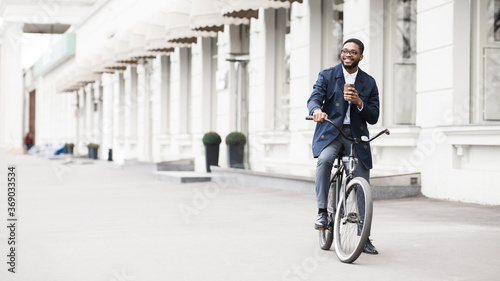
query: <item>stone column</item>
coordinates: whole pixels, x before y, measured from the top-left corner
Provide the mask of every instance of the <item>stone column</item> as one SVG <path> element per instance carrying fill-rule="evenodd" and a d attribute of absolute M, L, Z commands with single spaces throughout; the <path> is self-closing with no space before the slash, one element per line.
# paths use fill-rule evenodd
<path fill-rule="evenodd" d="M 276 11 L 273 9 L 268 9 L 264 11 L 264 22 L 265 42 L 264 40 L 265 47 L 263 55 L 264 65 L 263 77 L 264 83 L 264 91 L 262 98 L 264 102 L 262 105 L 264 113 L 263 123 L 258 126 L 256 126 L 266 130 L 272 130 L 275 128 L 276 106 L 276 102 L 275 98 L 276 92 L 276 85 L 275 85 L 277 76 L 276 53 L 276 23 Z M 253 59 L 254 54 L 252 54 Z"/>
<path fill-rule="evenodd" d="M 86 106 L 85 101 L 85 92 L 83 88 L 77 89 L 77 100 L 78 104 L 77 111 L 77 121 L 78 125 L 77 138 L 77 142 L 75 145 L 76 152 L 80 155 L 85 155 L 87 152 L 86 144 L 88 143 L 85 137 L 86 128 L 85 115 Z"/>
<path fill-rule="evenodd" d="M 97 111 L 94 111 L 94 123 L 93 123 L 95 138 L 96 142 L 99 143 L 100 147 L 98 152 L 100 159 L 107 159 L 107 149 L 105 150 L 103 146 L 104 139 L 103 126 L 103 116 L 104 118 L 103 109 L 103 93 L 102 89 L 103 89 L 101 81 L 95 81 L 92 86 L 94 93 L 94 101 L 97 105 Z"/>
<path fill-rule="evenodd" d="M 107 89 L 105 91 L 110 93 L 112 96 L 112 110 L 111 114 L 112 122 L 112 136 L 109 136 L 112 138 L 113 158 L 114 161 L 119 164 L 123 164 L 124 160 L 125 125 L 125 89 L 124 76 L 122 72 L 117 72 L 113 74 L 107 74 L 108 78 L 108 82 L 112 84 L 105 88 Z"/>
<path fill-rule="evenodd" d="M 214 72 L 213 64 L 214 60 L 213 59 L 212 40 L 216 40 L 211 38 L 201 38 L 202 64 L 202 87 L 202 124 L 201 128 L 203 133 L 210 131 L 215 130 L 215 114 L 214 109 L 216 100 L 215 99 L 214 91 L 215 87 L 214 88 L 213 70 Z"/>
<path fill-rule="evenodd" d="M 152 161 L 159 162 L 163 160 L 164 151 L 167 149 L 168 144 L 167 135 L 169 132 L 170 123 L 169 125 L 170 107 L 170 57 L 166 55 L 161 55 L 152 61 L 152 73 L 150 79 L 151 86 L 152 118 L 152 150 L 153 157 Z"/>
<path fill-rule="evenodd" d="M 155 59 L 151 61 L 152 67 L 152 72 L 150 77 L 151 89 L 151 101 L 153 105 L 152 108 L 152 135 L 158 135 L 164 133 L 162 126 L 166 119 L 163 111 L 166 111 L 163 106 L 162 86 L 163 82 L 162 77 L 162 66 L 163 56 L 160 56 Z"/>
<path fill-rule="evenodd" d="M 134 65 L 129 65 L 125 71 L 123 75 L 125 86 L 125 108 L 124 112 L 125 116 L 125 130 L 126 152 L 125 159 L 137 159 L 137 148 L 138 126 L 138 100 L 137 67 Z"/>
<path fill-rule="evenodd" d="M 104 73 L 100 84 L 100 88 L 102 92 L 102 117 L 100 127 L 101 125 L 101 146 L 103 151 L 101 155 L 104 156 L 104 159 L 107 159 L 107 154 L 109 150 L 113 148 L 113 101 L 112 80 L 109 74 Z"/>
<path fill-rule="evenodd" d="M 94 131 L 94 90 L 92 86 L 92 84 L 89 84 L 84 87 L 85 95 L 85 124 L 86 122 L 85 134 L 86 142 L 89 143 L 95 143 L 96 141 Z"/>
<path fill-rule="evenodd" d="M 138 116 L 137 120 L 139 129 L 138 136 L 138 159 L 142 161 L 151 161 L 152 157 L 151 142 L 152 144 L 152 120 L 151 89 L 150 80 L 152 69 L 152 65 L 151 61 L 144 60 L 142 63 L 138 64 L 137 69 L 138 93 Z"/>
<path fill-rule="evenodd" d="M 191 48 L 179 48 L 180 58 L 179 72 L 180 76 L 180 113 L 183 118 L 179 118 L 179 122 L 180 124 L 179 129 L 179 133 L 183 134 L 187 134 L 191 133 L 191 118 L 192 120 L 191 111 Z"/>

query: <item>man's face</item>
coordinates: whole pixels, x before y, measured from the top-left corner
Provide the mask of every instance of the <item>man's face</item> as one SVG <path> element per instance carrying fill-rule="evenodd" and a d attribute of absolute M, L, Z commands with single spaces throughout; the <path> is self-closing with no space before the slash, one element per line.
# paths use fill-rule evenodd
<path fill-rule="evenodd" d="M 362 60 L 363 56 L 360 52 L 360 49 L 358 45 L 352 42 L 349 42 L 344 45 L 342 50 L 341 51 L 341 61 L 345 69 L 356 69 L 360 61 Z"/>

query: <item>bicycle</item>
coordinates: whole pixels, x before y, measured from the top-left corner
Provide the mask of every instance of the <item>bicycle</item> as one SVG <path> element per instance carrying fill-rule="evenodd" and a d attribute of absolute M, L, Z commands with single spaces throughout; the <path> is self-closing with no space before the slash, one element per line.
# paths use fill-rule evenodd
<path fill-rule="evenodd" d="M 347 157 L 340 151 L 335 166 L 336 170 L 332 175 L 329 186 L 329 190 L 327 207 L 328 221 L 326 229 L 319 229 L 319 243 L 322 250 L 330 250 L 333 241 L 335 241 L 335 250 L 338 258 L 341 262 L 348 263 L 354 262 L 360 255 L 368 238 L 372 220 L 373 202 L 370 184 L 364 178 L 352 176 L 359 160 L 355 157 L 355 148 L 358 143 L 369 143 L 383 134 L 390 134 L 388 129 L 383 130 L 374 137 L 370 139 L 365 136 L 358 138 L 348 137 L 336 123 L 328 119 L 324 120 L 333 125 L 340 133 L 343 137 L 351 142 L 351 149 L 350 153 Z M 305 120 L 313 120 L 313 116 L 307 116 Z"/>

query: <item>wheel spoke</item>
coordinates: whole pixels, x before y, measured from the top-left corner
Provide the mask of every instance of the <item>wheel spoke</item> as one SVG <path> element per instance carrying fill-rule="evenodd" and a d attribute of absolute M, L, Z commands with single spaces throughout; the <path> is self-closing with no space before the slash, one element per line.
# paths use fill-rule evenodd
<path fill-rule="evenodd" d="M 359 219 L 358 214 L 358 210 L 356 196 L 356 192 L 352 191 L 347 194 L 346 199 L 345 209 L 343 214 L 347 214 L 342 218 L 342 224 L 338 227 L 340 227 L 339 231 L 341 242 L 341 249 L 345 254 L 350 255 L 355 251 L 357 246 L 359 242 L 359 236 L 357 235 L 358 229 L 358 223 Z"/>

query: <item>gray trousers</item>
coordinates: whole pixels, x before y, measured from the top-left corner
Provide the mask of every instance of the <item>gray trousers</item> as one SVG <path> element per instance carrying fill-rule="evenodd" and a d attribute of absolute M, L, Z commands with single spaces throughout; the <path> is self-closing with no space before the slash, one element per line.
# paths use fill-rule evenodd
<path fill-rule="evenodd" d="M 327 146 L 326 146 L 318 157 L 317 164 L 315 181 L 316 187 L 316 195 L 317 205 L 319 209 L 326 209 L 327 205 L 329 186 L 333 164 L 341 149 L 343 149 L 346 156 L 350 154 L 350 142 L 344 138 L 339 133 L 339 136 Z M 354 172 L 354 177 L 361 177 L 365 179 L 369 182 L 370 170 L 364 167 L 365 166 L 359 161 Z M 345 134 L 352 137 L 350 126 L 343 125 L 342 129 Z M 355 156 L 359 159 L 358 155 Z"/>

